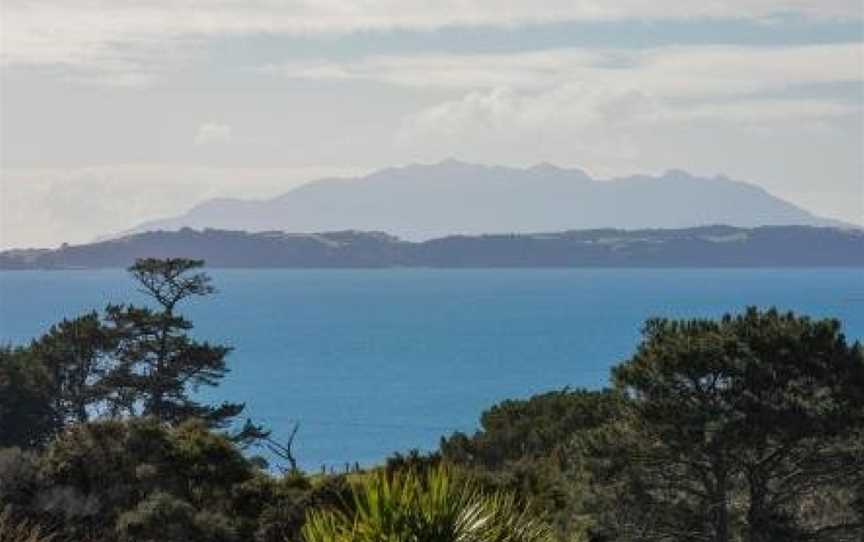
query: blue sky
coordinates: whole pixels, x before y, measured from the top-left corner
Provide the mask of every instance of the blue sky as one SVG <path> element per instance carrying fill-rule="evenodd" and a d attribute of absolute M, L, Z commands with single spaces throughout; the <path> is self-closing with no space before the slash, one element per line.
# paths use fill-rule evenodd
<path fill-rule="evenodd" d="M 221 196 L 268 197 L 320 176 L 361 174 L 381 167 L 455 157 L 467 161 L 522 166 L 543 162 L 582 168 L 601 178 L 679 168 L 703 175 L 725 175 L 753 183 L 822 215 L 864 224 L 864 82 L 864 17 L 858 0 L 718 0 L 710 2 L 623 0 L 590 1 L 440 0 L 436 1 L 118 0 L 5 0 L 2 4 L 2 84 L 0 94 L 0 247 L 41 246 L 84 241 L 155 218 L 180 212 L 204 198 Z"/>

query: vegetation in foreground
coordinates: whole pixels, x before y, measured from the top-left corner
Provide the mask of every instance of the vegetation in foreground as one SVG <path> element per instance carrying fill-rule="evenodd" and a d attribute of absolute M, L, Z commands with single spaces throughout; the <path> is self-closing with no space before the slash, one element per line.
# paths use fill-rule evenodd
<path fill-rule="evenodd" d="M 308 542 L 375 542 L 383 540 L 429 542 L 553 542 L 552 533 L 547 525 L 519 503 L 513 495 L 498 491 L 484 493 L 468 481 L 456 479 L 446 468 L 439 466 L 419 471 L 409 470 L 373 473 L 352 492 L 352 503 L 343 509 L 311 510 L 302 533 Z"/>
<path fill-rule="evenodd" d="M 194 387 L 216 386 L 227 371 L 228 348 L 192 339 L 192 324 L 177 311 L 184 300 L 214 293 L 199 260 L 140 260 L 129 271 L 152 302 L 146 306 L 120 305 L 59 323 L 27 346 L 0 348 L 0 542 L 165 542 L 520 541 L 858 541 L 864 539 L 864 353 L 860 344 L 847 342 L 838 322 L 755 308 L 717 320 L 650 320 L 633 356 L 612 369 L 612 388 L 599 391 L 561 389 L 523 401 L 506 401 L 483 413 L 478 433 L 448 435 L 434 455 L 393 456 L 382 468 L 351 476 L 307 476 L 292 467 L 277 477 L 249 453 L 249 446 L 269 439 L 266 429 L 240 419 L 243 404 L 203 405 L 190 395 Z"/>

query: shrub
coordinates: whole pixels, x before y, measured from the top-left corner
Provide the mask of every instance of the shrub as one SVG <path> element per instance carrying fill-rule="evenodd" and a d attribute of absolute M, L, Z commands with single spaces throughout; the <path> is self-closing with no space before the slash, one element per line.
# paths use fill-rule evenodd
<path fill-rule="evenodd" d="M 51 542 L 54 537 L 41 527 L 26 520 L 20 520 L 14 517 L 8 508 L 0 511 L 0 542 Z"/>
<path fill-rule="evenodd" d="M 420 474 L 413 471 L 375 474 L 366 479 L 353 492 L 353 511 L 336 510 L 310 511 L 303 533 L 307 542 L 370 542 L 384 540 L 396 542 L 547 542 L 553 540 L 549 528 L 511 495 L 506 493 L 483 494 L 468 482 L 456 482 L 447 468 L 439 467 Z"/>

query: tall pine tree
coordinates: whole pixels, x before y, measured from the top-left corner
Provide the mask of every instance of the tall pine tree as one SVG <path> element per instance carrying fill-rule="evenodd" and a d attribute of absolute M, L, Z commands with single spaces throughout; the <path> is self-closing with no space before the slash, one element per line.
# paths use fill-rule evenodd
<path fill-rule="evenodd" d="M 736 528 L 746 541 L 861 539 L 864 526 L 856 516 L 852 496 L 864 479 L 864 452 L 861 437 L 864 420 L 864 350 L 859 343 L 848 343 L 837 320 L 813 320 L 791 313 L 751 308 L 741 315 L 727 315 L 721 320 L 649 320 L 635 357 L 613 369 L 614 382 L 628 398 L 639 432 L 639 445 L 632 450 L 636 470 L 666 525 L 656 540 L 668 540 L 669 532 L 699 533 L 688 539 L 724 542 L 737 539 Z M 680 530 L 674 531 L 670 522 L 677 517 Z"/>
<path fill-rule="evenodd" d="M 195 340 L 188 335 L 194 324 L 177 312 L 177 305 L 194 297 L 210 295 L 215 292 L 208 275 L 199 271 L 204 261 L 185 259 L 149 259 L 138 259 L 129 270 L 139 285 L 139 290 L 153 301 L 153 307 L 140 307 L 129 305 L 112 305 L 107 308 L 107 318 L 118 338 L 117 365 L 108 380 L 114 391 L 114 408 L 119 412 L 149 416 L 173 425 L 191 418 L 202 419 L 210 428 L 225 428 L 244 410 L 244 404 L 225 402 L 216 406 L 204 404 L 195 400 L 191 395 L 202 386 L 216 386 L 227 373 L 226 358 L 232 348 Z M 266 435 L 264 430 L 247 422 L 243 429 L 233 437 L 237 440 L 247 442 Z"/>

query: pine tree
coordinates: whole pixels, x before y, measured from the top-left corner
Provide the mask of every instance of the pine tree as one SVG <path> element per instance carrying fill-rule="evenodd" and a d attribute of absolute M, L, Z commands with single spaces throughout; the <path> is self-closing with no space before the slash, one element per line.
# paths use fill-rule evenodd
<path fill-rule="evenodd" d="M 721 321 L 699 320 L 685 321 L 651 320 L 645 328 L 645 338 L 633 358 L 612 370 L 616 384 L 630 399 L 642 442 L 635 453 L 645 481 L 664 507 L 663 518 L 671 518 L 673 509 L 682 509 L 693 522 L 683 524 L 702 532 L 702 537 L 720 542 L 732 541 L 733 503 L 740 509 L 746 541 L 761 542 L 818 538 L 829 531 L 851 537 L 864 535 L 864 525 L 840 515 L 805 523 L 803 511 L 817 506 L 820 498 L 850 495 L 864 474 L 864 454 L 859 436 L 864 423 L 864 350 L 859 343 L 848 343 L 836 320 L 814 320 L 793 314 L 750 309 L 743 315 L 724 317 Z M 846 504 L 834 504 L 852 514 L 848 498 Z"/>
<path fill-rule="evenodd" d="M 70 320 L 66 319 L 55 325 L 43 336 L 31 343 L 30 352 L 46 370 L 51 378 L 52 395 L 55 411 L 62 426 L 71 423 L 83 423 L 102 412 L 110 391 L 104 384 L 104 378 L 110 369 L 116 345 L 115 334 L 104 323 L 95 311 Z"/>
<path fill-rule="evenodd" d="M 244 404 L 227 402 L 214 406 L 197 402 L 190 394 L 202 386 L 216 386 L 228 372 L 226 357 L 231 351 L 230 347 L 195 340 L 188 335 L 194 325 L 176 311 L 179 304 L 194 297 L 210 295 L 215 292 L 208 275 L 199 271 L 204 261 L 184 259 L 151 259 L 138 259 L 129 270 L 139 285 L 139 290 L 154 302 L 155 307 L 138 307 L 130 305 L 110 305 L 107 309 L 107 318 L 118 338 L 117 365 L 108 382 L 115 391 L 113 399 L 115 410 L 134 415 L 141 414 L 175 425 L 192 418 L 203 420 L 210 428 L 225 428 L 244 410 Z M 234 438 L 246 443 L 267 434 L 263 429 L 248 422 Z"/>

